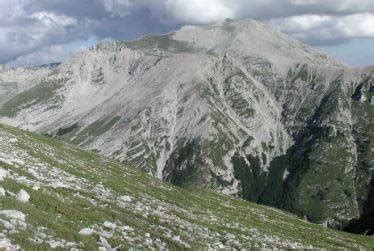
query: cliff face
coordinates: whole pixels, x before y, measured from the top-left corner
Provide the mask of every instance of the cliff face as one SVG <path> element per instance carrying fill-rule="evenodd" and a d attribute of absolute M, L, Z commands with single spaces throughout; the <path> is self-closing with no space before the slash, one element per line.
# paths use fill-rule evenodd
<path fill-rule="evenodd" d="M 373 92 L 374 68 L 350 69 L 323 54 L 318 53 L 303 44 L 256 21 L 227 21 L 213 26 L 201 27 L 189 26 L 171 34 L 146 37 L 137 41 L 102 44 L 77 55 L 54 69 L 25 91 L 13 93 L 1 104 L 0 121 L 29 130 L 58 137 L 130 164 L 177 185 L 209 187 L 227 194 L 237 195 L 249 200 L 288 209 L 315 221 L 340 228 L 369 210 L 371 185 L 373 174 Z"/>

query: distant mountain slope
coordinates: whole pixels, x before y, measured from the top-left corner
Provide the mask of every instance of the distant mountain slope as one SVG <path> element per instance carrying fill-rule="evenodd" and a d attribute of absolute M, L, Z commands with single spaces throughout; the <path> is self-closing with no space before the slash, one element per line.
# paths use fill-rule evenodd
<path fill-rule="evenodd" d="M 184 190 L 161 181 L 135 169 L 129 168 L 117 162 L 74 147 L 65 143 L 0 124 L 0 188 L 0 234 L 0 249 L 11 245 L 25 249 L 62 248 L 80 248 L 91 249 L 117 247 L 123 248 L 136 247 L 178 248 L 247 248 L 251 247 L 306 248 L 367 248 L 374 247 L 374 238 L 340 232 L 309 223 L 281 211 L 204 190 Z"/>
<path fill-rule="evenodd" d="M 291 38 L 263 24 L 252 20 L 238 21 L 227 20 L 216 25 L 200 27 L 188 26 L 168 35 L 150 36 L 135 41 L 113 42 L 98 45 L 88 51 L 78 54 L 54 69 L 35 86 L 15 95 L 0 107 L 0 121 L 29 130 L 61 138 L 88 149 L 94 149 L 177 185 L 209 187 L 226 194 L 238 195 L 245 199 L 286 209 L 319 223 L 340 229 L 370 210 L 374 164 L 373 131 L 373 68 L 351 69 Z"/>
<path fill-rule="evenodd" d="M 39 67 L 25 68 L 12 68 L 5 66 L 0 65 L 0 106 L 6 102 L 13 97 L 22 92 L 40 83 L 40 81 L 48 75 L 53 67 L 53 65 L 47 65 Z"/>

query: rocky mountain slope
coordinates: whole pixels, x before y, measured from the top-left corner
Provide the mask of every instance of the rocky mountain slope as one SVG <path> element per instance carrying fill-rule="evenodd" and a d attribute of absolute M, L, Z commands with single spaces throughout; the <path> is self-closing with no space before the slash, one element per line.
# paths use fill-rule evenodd
<path fill-rule="evenodd" d="M 149 36 L 139 40 L 105 43 L 78 54 L 57 67 L 50 69 L 47 76 L 21 93 L 14 92 L 0 107 L 0 121 L 14 126 L 63 139 L 134 166 L 162 179 L 181 186 L 202 186 L 249 200 L 289 210 L 312 221 L 334 227 L 341 228 L 362 215 L 372 214 L 373 196 L 373 150 L 374 68 L 350 69 L 324 54 L 319 53 L 303 44 L 260 23 L 252 20 L 238 21 L 227 20 L 216 25 L 201 27 L 187 26 L 176 32 L 159 36 Z"/>
<path fill-rule="evenodd" d="M 41 80 L 48 76 L 50 70 L 53 66 L 51 65 L 39 67 L 27 68 L 12 68 L 5 66 L 0 65 L 0 105 L 4 104 L 10 99 L 15 96 L 32 87 L 39 84 Z"/>
<path fill-rule="evenodd" d="M 118 248 L 127 249 L 131 247 L 171 249 L 192 248 L 248 248 L 252 247 L 273 248 L 344 248 L 367 249 L 374 247 L 374 238 L 340 232 L 307 222 L 282 211 L 200 189 L 190 191 L 179 188 L 115 161 L 77 148 L 65 143 L 0 124 L 0 249 L 22 248 L 26 250 L 55 248 L 64 249 L 76 248 L 89 250 Z"/>

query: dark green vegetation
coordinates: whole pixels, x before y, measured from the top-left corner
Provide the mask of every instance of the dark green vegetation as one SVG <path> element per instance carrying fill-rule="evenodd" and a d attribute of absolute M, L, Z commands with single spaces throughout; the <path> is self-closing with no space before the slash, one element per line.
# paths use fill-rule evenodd
<path fill-rule="evenodd" d="M 13 244 L 18 244 L 25 249 L 48 249 L 51 245 L 62 248 L 74 247 L 92 249 L 107 245 L 105 241 L 113 247 L 161 247 L 173 249 L 210 247 L 217 248 L 281 247 L 285 248 L 298 247 L 355 248 L 374 247 L 374 239 L 368 237 L 339 232 L 303 221 L 290 214 L 231 197 L 217 194 L 203 189 L 185 190 L 160 181 L 140 171 L 124 166 L 119 163 L 44 136 L 39 136 L 0 124 L 0 149 L 2 160 L 0 167 L 8 172 L 7 177 L 0 184 L 7 192 L 6 196 L 0 198 L 0 217 L 4 222 L 9 220 L 1 210 L 16 210 L 26 215 L 25 222 L 26 226 L 16 225 L 15 232 L 8 232 L 2 222 L 0 229 Z M 12 194 L 17 193 L 22 188 L 30 194 L 30 201 L 25 203 L 18 202 Z M 180 161 L 191 160 L 193 142 L 185 144 L 186 154 Z M 93 234 L 86 236 L 80 235 L 79 231 L 84 228 L 92 228 Z M 116 225 L 108 225 L 103 222 L 111 222 Z"/>
<path fill-rule="evenodd" d="M 374 234 L 374 163 L 373 151 L 374 145 L 374 79 L 365 76 L 362 82 L 358 86 L 352 96 L 352 108 L 356 124 L 353 129 L 353 136 L 357 149 L 358 157 L 358 162 L 355 182 L 359 208 L 362 214 L 359 220 L 354 220 L 347 226 L 346 230 L 355 233 L 361 233 Z"/>
<path fill-rule="evenodd" d="M 198 159 L 200 152 L 198 140 L 195 140 L 191 142 L 181 143 L 178 148 L 174 151 L 169 159 L 163 172 L 167 178 L 166 180 L 176 185 L 183 186 L 187 186 L 191 184 L 204 182 L 200 179 L 204 176 L 200 173 L 201 169 L 197 166 L 203 161 Z"/>
<path fill-rule="evenodd" d="M 266 180 L 266 175 L 262 172 L 261 167 L 260 158 L 257 156 L 248 155 L 246 158 L 249 163 L 249 165 L 245 162 L 244 157 L 240 156 L 237 154 L 232 158 L 232 162 L 234 167 L 234 174 L 235 178 L 241 182 L 241 187 L 242 189 L 240 193 L 241 197 L 250 201 L 258 201 L 261 195 L 263 190 L 264 183 Z"/>
<path fill-rule="evenodd" d="M 232 149 L 237 149 L 231 159 L 234 171 L 234 177 L 240 182 L 238 196 L 254 202 L 273 206 L 287 210 L 316 223 L 323 223 L 331 227 L 340 229 L 356 220 L 362 215 L 371 215 L 373 211 L 368 209 L 373 202 L 369 194 L 372 187 L 370 183 L 373 178 L 373 117 L 373 80 L 371 75 L 363 75 L 354 82 L 346 78 L 341 69 L 331 69 L 328 75 L 316 67 L 305 64 L 299 64 L 289 71 L 284 78 L 276 74 L 271 63 L 262 59 L 244 57 L 243 62 L 252 76 L 272 91 L 278 102 L 283 103 L 281 120 L 294 141 L 294 145 L 283 154 L 269 160 L 269 155 L 274 150 L 273 139 L 282 140 L 283 134 L 271 132 L 272 142 L 261 142 L 262 151 L 249 154 L 245 153 L 250 146 L 253 138 L 244 131 L 235 132 L 236 123 L 226 110 L 225 102 L 245 125 L 247 120 L 255 119 L 254 104 L 263 98 L 262 93 L 243 71 L 234 67 L 228 58 L 224 58 L 222 73 L 226 76 L 222 85 L 222 93 L 218 90 L 219 80 L 208 79 L 208 83 L 203 84 L 201 95 L 210 103 L 212 124 L 218 132 L 210 142 L 202 144 L 210 149 L 209 156 L 216 168 L 224 170 L 223 159 Z M 233 184 L 216 175 L 212 175 L 221 188 Z M 237 146 L 237 137 L 232 135 L 241 135 L 248 138 L 241 146 Z M 270 172 L 264 172 L 266 167 Z"/>
<path fill-rule="evenodd" d="M 294 106 L 295 99 L 289 99 L 291 103 L 286 103 L 284 107 L 284 114 L 285 124 L 289 124 L 290 119 L 294 119 L 289 128 L 290 132 L 294 135 L 295 145 L 290 148 L 285 155 L 277 157 L 270 162 L 270 170 L 263 187 L 253 201 L 285 209 L 304 217 L 313 222 L 324 222 L 331 227 L 342 228 L 352 222 L 347 230 L 351 229 L 359 215 L 367 219 L 372 218 L 374 201 L 372 196 L 374 163 L 373 156 L 374 127 L 374 107 L 372 103 L 373 89 L 373 78 L 364 75 L 356 84 L 356 88 L 345 91 L 347 83 L 339 73 L 330 85 L 330 89 L 325 92 L 317 107 L 312 109 L 313 102 L 304 102 Z M 286 81 L 290 81 L 295 87 L 301 84 L 305 85 L 304 89 L 309 86 L 314 93 L 313 86 L 317 86 L 325 78 L 321 77 L 317 78 L 306 66 L 300 66 L 299 70 L 289 72 Z M 294 95 L 294 90 L 279 89 L 275 91 L 279 97 L 283 96 Z M 261 173 L 253 179 L 258 180 L 263 178 Z M 289 174 L 285 180 L 283 176 L 286 169 Z M 370 232 L 371 227 L 365 231 L 361 229 L 361 233 Z M 254 193 L 257 189 L 250 189 L 250 193 Z M 251 176 L 256 172 L 250 172 Z M 267 79 L 268 83 L 272 82 Z"/>
<path fill-rule="evenodd" d="M 59 128 L 56 134 L 56 136 L 59 136 L 60 137 L 69 133 L 73 131 L 78 128 L 78 125 L 76 124 L 74 124 L 70 126 L 65 128 Z"/>
<path fill-rule="evenodd" d="M 55 136 L 58 138 L 63 139 L 72 143 L 83 146 L 89 144 L 94 138 L 99 136 L 111 129 L 120 121 L 121 117 L 117 116 L 113 117 L 110 117 L 98 120 L 90 124 L 82 130 L 77 123 L 63 128 L 58 129 Z"/>

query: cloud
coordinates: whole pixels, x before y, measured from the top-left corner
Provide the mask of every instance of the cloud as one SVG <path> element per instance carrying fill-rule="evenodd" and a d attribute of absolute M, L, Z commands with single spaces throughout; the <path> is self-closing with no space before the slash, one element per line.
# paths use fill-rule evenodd
<path fill-rule="evenodd" d="M 2 0 L 0 7 L 0 63 L 4 63 L 15 59 L 20 56 L 34 52 L 44 47 L 47 47 L 56 44 L 65 44 L 77 38 L 76 36 L 77 32 L 80 28 L 75 19 L 63 14 L 56 14 L 52 12 L 47 12 L 43 11 L 27 14 L 23 7 L 27 1 L 21 0 L 17 1 L 9 0 Z"/>
<path fill-rule="evenodd" d="M 60 62 L 70 55 L 86 49 L 94 44 L 96 40 L 89 40 L 83 41 L 76 41 L 71 43 L 60 45 L 54 45 L 48 46 L 34 52 L 20 56 L 13 60 L 7 63 L 10 66 L 20 66 L 20 67 L 54 63 Z"/>
<path fill-rule="evenodd" d="M 226 18 L 255 18 L 267 23 L 312 45 L 335 45 L 357 38 L 369 38 L 374 37 L 374 0 L 223 0 L 0 0 L 0 63 L 17 62 L 22 63 L 22 59 L 30 63 L 38 60 L 30 60 L 31 55 L 44 54 L 56 46 L 64 46 L 79 41 L 85 41 L 90 38 L 94 38 L 99 41 L 106 38 L 117 39 L 134 39 L 149 33 L 164 33 L 177 28 L 185 24 L 207 24 L 217 22 Z M 58 52 L 50 55 L 60 55 Z M 39 62 L 43 63 L 43 56 Z"/>
<path fill-rule="evenodd" d="M 165 11 L 167 15 L 170 15 L 176 19 L 177 21 L 191 23 L 208 23 L 218 21 L 224 18 L 235 18 L 235 10 L 226 1 L 206 0 L 203 1 L 199 0 L 191 0 L 187 1 L 181 0 L 169 0 L 165 2 Z"/>
<path fill-rule="evenodd" d="M 306 15 L 296 16 L 279 19 L 273 19 L 269 21 L 269 24 L 297 38 L 314 45 L 322 45 L 337 44 L 356 38 L 367 38 L 374 37 L 374 14 L 368 13 L 358 13 L 360 14 L 344 15 L 346 16 Z"/>

